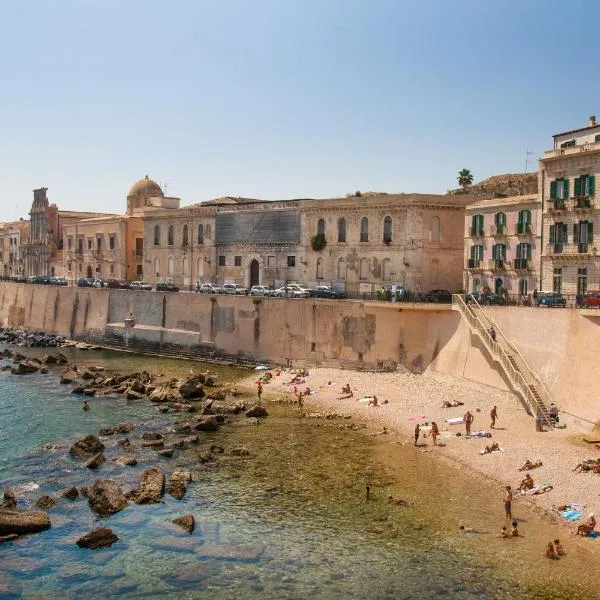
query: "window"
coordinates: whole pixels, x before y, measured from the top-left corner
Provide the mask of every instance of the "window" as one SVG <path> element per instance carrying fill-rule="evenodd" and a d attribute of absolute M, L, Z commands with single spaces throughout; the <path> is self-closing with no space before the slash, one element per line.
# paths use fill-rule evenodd
<path fill-rule="evenodd" d="M 91 250 L 92 248 L 92 239 L 88 239 L 87 242 L 87 246 L 88 250 Z"/>
<path fill-rule="evenodd" d="M 173 225 L 169 225 L 168 230 L 168 245 L 173 245 L 174 243 L 174 229 Z"/>
<path fill-rule="evenodd" d="M 391 260 L 389 259 L 385 259 L 383 260 L 382 271 L 382 275 L 383 281 L 390 281 L 391 279 Z"/>
<path fill-rule="evenodd" d="M 160 227 L 159 225 L 155 225 L 154 230 L 154 245 L 160 245 Z"/>
<path fill-rule="evenodd" d="M 110 250 L 114 250 L 115 248 L 115 240 L 116 242 L 115 236 L 110 236 L 109 239 L 109 248 Z"/>
<path fill-rule="evenodd" d="M 553 291 L 559 293 L 561 292 L 562 284 L 562 267 L 555 267 L 553 270 Z"/>
<path fill-rule="evenodd" d="M 483 259 L 483 255 L 484 249 L 483 245 L 475 245 L 473 246 L 472 246 L 470 251 L 471 255 L 471 259 L 474 261 L 479 261 Z M 479 265 L 473 265 L 474 267 Z"/>
<path fill-rule="evenodd" d="M 573 224 L 573 243 L 578 244 L 578 253 L 587 253 L 589 249 L 588 244 L 593 242 L 593 223 L 588 221 L 582 221 Z"/>
<path fill-rule="evenodd" d="M 578 269 L 577 290 L 577 294 L 585 294 L 587 290 L 587 267 L 580 267 Z"/>
<path fill-rule="evenodd" d="M 569 180 L 564 178 L 560 179 L 557 179 L 551 182 L 550 187 L 550 198 L 554 200 L 558 199 L 567 200 L 569 197 Z"/>
<path fill-rule="evenodd" d="M 549 243 L 554 245 L 554 252 L 562 252 L 562 246 L 568 242 L 568 236 L 567 225 L 566 223 L 558 222 L 558 223 L 550 225 L 549 232 Z"/>
<path fill-rule="evenodd" d="M 135 242 L 136 244 L 135 253 L 136 257 L 142 257 L 143 255 L 143 238 L 136 238 Z"/>
<path fill-rule="evenodd" d="M 114 264 L 111 264 L 110 267 L 110 274 L 113 275 L 114 275 Z"/>
<path fill-rule="evenodd" d="M 197 244 L 199 245 L 203 245 L 204 241 L 204 228 L 202 224 L 199 224 L 197 230 Z"/>
<path fill-rule="evenodd" d="M 203 262 L 202 257 L 198 257 L 200 258 L 197 258 L 196 267 L 196 273 L 197 277 L 198 277 L 202 276 L 203 270 Z"/>
<path fill-rule="evenodd" d="M 237 268 L 238 267 L 242 266 L 242 257 L 240 256 L 235 256 L 234 259 L 234 264 Z"/>
<path fill-rule="evenodd" d="M 433 216 L 431 224 L 431 242 L 438 243 L 440 242 L 441 230 L 441 224 L 439 216 Z"/>
<path fill-rule="evenodd" d="M 392 239 L 392 220 L 390 216 L 386 216 L 384 220 L 383 235 L 383 242 L 387 244 L 391 243 Z"/>
<path fill-rule="evenodd" d="M 136 268 L 136 274 L 140 280 L 143 276 L 143 269 L 142 265 L 137 265 Z"/>
<path fill-rule="evenodd" d="M 320 258 L 317 260 L 316 271 L 316 278 L 319 279 L 323 279 L 323 260 L 324 259 Z"/>
<path fill-rule="evenodd" d="M 518 216 L 517 233 L 531 233 L 531 214 L 530 210 L 520 210 Z"/>
<path fill-rule="evenodd" d="M 470 234 L 472 236 L 482 236 L 484 228 L 484 215 L 477 214 L 472 216 L 472 222 Z"/>
<path fill-rule="evenodd" d="M 207 224 L 204 229 L 204 235 L 208 238 L 210 239 L 211 237 L 211 228 L 210 224 Z"/>
<path fill-rule="evenodd" d="M 528 292 L 528 283 L 527 279 L 521 279 L 519 282 L 519 292 L 520 296 L 527 296 Z"/>
<path fill-rule="evenodd" d="M 189 266 L 189 260 L 187 255 L 184 255 L 182 259 L 182 274 L 184 278 L 187 278 L 188 274 Z"/>
<path fill-rule="evenodd" d="M 580 198 L 578 197 L 594 196 L 595 192 L 595 177 L 590 175 L 582 175 L 574 179 L 574 196 Z"/>
<path fill-rule="evenodd" d="M 600 142 L 600 134 L 595 136 L 595 141 L 596 143 Z"/>
<path fill-rule="evenodd" d="M 506 214 L 503 212 L 499 212 L 495 214 L 494 220 L 497 234 L 504 234 L 506 225 Z"/>
<path fill-rule="evenodd" d="M 368 259 L 366 258 L 362 258 L 360 262 L 359 277 L 360 280 L 366 280 L 368 279 L 369 267 Z"/>
<path fill-rule="evenodd" d="M 171 256 L 169 256 L 167 262 L 167 276 L 173 276 L 174 270 L 174 258 Z"/>
<path fill-rule="evenodd" d="M 188 225 L 184 224 L 183 228 L 182 239 L 182 246 L 188 246 L 189 242 L 188 235 Z"/>
<path fill-rule="evenodd" d="M 368 242 L 368 220 L 365 216 L 361 219 L 360 230 L 360 242 Z"/>
<path fill-rule="evenodd" d="M 343 217 L 338 220 L 338 243 L 345 243 L 346 241 L 346 221 Z"/>
<path fill-rule="evenodd" d="M 273 255 L 271 255 L 267 257 L 267 267 L 275 267 L 276 263 L 276 257 Z"/>
<path fill-rule="evenodd" d="M 562 143 L 561 143 L 560 147 L 563 148 L 574 147 L 575 145 L 575 140 L 569 140 Z"/>
<path fill-rule="evenodd" d="M 101 237 L 97 237 L 96 239 L 97 243 L 97 250 L 99 253 L 102 249 L 102 239 Z"/>
<path fill-rule="evenodd" d="M 73 269 L 72 268 L 71 262 L 68 262 L 67 265 L 67 269 L 69 272 Z"/>
<path fill-rule="evenodd" d="M 325 220 L 321 218 L 321 219 L 318 220 L 317 229 L 317 235 L 325 235 Z"/>
<path fill-rule="evenodd" d="M 517 245 L 516 254 L 517 259 L 526 260 L 531 259 L 531 244 L 527 243 L 521 243 Z"/>
<path fill-rule="evenodd" d="M 497 263 L 506 260 L 506 244 L 497 244 L 492 247 L 492 257 Z"/>
<path fill-rule="evenodd" d="M 79 263 L 78 265 L 78 269 L 81 274 L 82 271 L 82 263 Z"/>
<path fill-rule="evenodd" d="M 218 266 L 226 266 L 226 259 L 225 255 L 219 255 L 218 258 Z"/>
<path fill-rule="evenodd" d="M 72 237 L 68 237 L 67 240 L 67 246 L 68 250 L 71 250 L 72 246 Z"/>
<path fill-rule="evenodd" d="M 291 256 L 287 256 L 287 264 L 288 268 L 291 268 L 296 266 L 296 257 L 292 255 Z"/>
<path fill-rule="evenodd" d="M 160 261 L 158 257 L 157 256 L 154 260 L 154 268 L 155 276 L 158 278 L 160 275 Z"/>
<path fill-rule="evenodd" d="M 345 259 L 341 258 L 338 261 L 338 266 L 337 275 L 338 279 L 342 281 L 346 279 L 346 264 Z"/>

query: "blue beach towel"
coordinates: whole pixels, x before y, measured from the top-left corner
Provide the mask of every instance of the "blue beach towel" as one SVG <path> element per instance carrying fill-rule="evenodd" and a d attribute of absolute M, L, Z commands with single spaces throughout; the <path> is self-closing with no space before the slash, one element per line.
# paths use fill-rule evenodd
<path fill-rule="evenodd" d="M 569 510 L 570 511 L 564 511 L 560 512 L 560 515 L 564 518 L 572 521 L 577 520 L 583 516 L 583 513 Z"/>

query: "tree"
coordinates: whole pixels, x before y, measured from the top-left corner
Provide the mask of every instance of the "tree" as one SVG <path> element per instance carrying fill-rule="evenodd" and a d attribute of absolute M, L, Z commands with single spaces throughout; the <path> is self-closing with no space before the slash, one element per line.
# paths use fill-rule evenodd
<path fill-rule="evenodd" d="M 457 180 L 459 184 L 464 190 L 473 183 L 473 176 L 469 169 L 464 168 L 460 171 L 459 171 Z"/>

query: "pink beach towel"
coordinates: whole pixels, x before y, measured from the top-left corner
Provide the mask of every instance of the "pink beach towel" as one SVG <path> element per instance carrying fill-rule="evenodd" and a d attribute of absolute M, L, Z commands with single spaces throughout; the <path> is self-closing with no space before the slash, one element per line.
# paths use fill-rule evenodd
<path fill-rule="evenodd" d="M 416 421 L 425 419 L 428 417 L 425 415 L 413 415 L 406 418 L 409 420 L 414 421 Z"/>

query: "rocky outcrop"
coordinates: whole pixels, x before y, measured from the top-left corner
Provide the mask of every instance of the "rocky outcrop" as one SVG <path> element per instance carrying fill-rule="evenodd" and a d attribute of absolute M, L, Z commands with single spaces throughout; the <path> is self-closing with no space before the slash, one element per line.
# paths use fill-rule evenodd
<path fill-rule="evenodd" d="M 47 510 L 56 506 L 56 500 L 50 496 L 46 495 L 42 495 L 35 503 L 35 507 L 40 509 Z"/>
<path fill-rule="evenodd" d="M 187 514 L 176 518 L 172 520 L 172 523 L 176 524 L 189 533 L 192 533 L 195 527 L 195 520 L 193 514 Z"/>
<path fill-rule="evenodd" d="M 77 488 L 73 486 L 62 492 L 61 496 L 65 498 L 70 500 L 74 500 L 78 498 L 79 494 Z"/>
<path fill-rule="evenodd" d="M 190 471 L 175 471 L 170 475 L 168 486 L 168 494 L 178 500 L 184 497 L 187 490 L 187 485 L 192 479 Z"/>
<path fill-rule="evenodd" d="M 132 492 L 132 500 L 138 504 L 148 504 L 159 503 L 165 492 L 165 476 L 159 469 L 152 467 L 143 472 L 137 489 Z"/>
<path fill-rule="evenodd" d="M 121 484 L 117 481 L 105 479 L 97 479 L 92 486 L 87 489 L 87 495 L 89 504 L 92 510 L 101 516 L 106 516 L 117 513 L 127 506 L 127 501 L 123 492 Z"/>
<path fill-rule="evenodd" d="M 157 455 L 166 458 L 171 458 L 173 455 L 174 451 L 175 450 L 171 447 L 157 451 Z"/>
<path fill-rule="evenodd" d="M 131 456 L 118 456 L 113 459 L 113 461 L 117 464 L 123 466 L 133 466 L 137 465 L 137 461 L 135 457 Z"/>
<path fill-rule="evenodd" d="M 64 337 L 43 332 L 33 331 L 27 331 L 5 327 L 0 327 L 0 342 L 7 343 L 23 347 L 32 347 L 51 348 L 64 345 L 66 341 Z"/>
<path fill-rule="evenodd" d="M 0 508 L 0 536 L 4 536 L 12 534 L 20 535 L 39 532 L 50 528 L 51 524 L 47 513 L 41 511 L 21 510 Z"/>
<path fill-rule="evenodd" d="M 82 537 L 76 542 L 79 547 L 94 549 L 110 546 L 120 539 L 118 537 L 110 528 L 97 528 Z"/>
<path fill-rule="evenodd" d="M 261 417 L 267 417 L 269 413 L 267 411 L 265 407 L 257 404 L 244 413 L 248 417 L 252 417 L 256 418 Z"/>
<path fill-rule="evenodd" d="M 39 366 L 29 361 L 27 362 L 22 362 L 18 363 L 10 369 L 12 374 L 20 375 L 34 373 L 39 371 Z"/>
<path fill-rule="evenodd" d="M 103 452 L 99 452 L 90 458 L 85 464 L 86 467 L 90 469 L 98 469 L 101 465 L 105 463 L 105 457 Z"/>
<path fill-rule="evenodd" d="M 0 505 L 0 509 L 12 509 L 16 508 L 17 504 L 16 496 L 13 490 L 9 488 L 4 491 L 3 497 L 3 501 Z"/>
<path fill-rule="evenodd" d="M 200 378 L 200 376 L 192 376 L 187 379 L 180 384 L 178 388 L 178 392 L 183 398 L 187 400 L 192 399 L 198 399 L 202 398 L 205 394 L 202 385 L 204 382 L 204 377 Z"/>
<path fill-rule="evenodd" d="M 76 441 L 70 448 L 69 453 L 74 457 L 85 458 L 89 458 L 103 451 L 105 448 L 104 444 L 99 440 L 99 438 L 93 435 L 89 435 Z"/>

